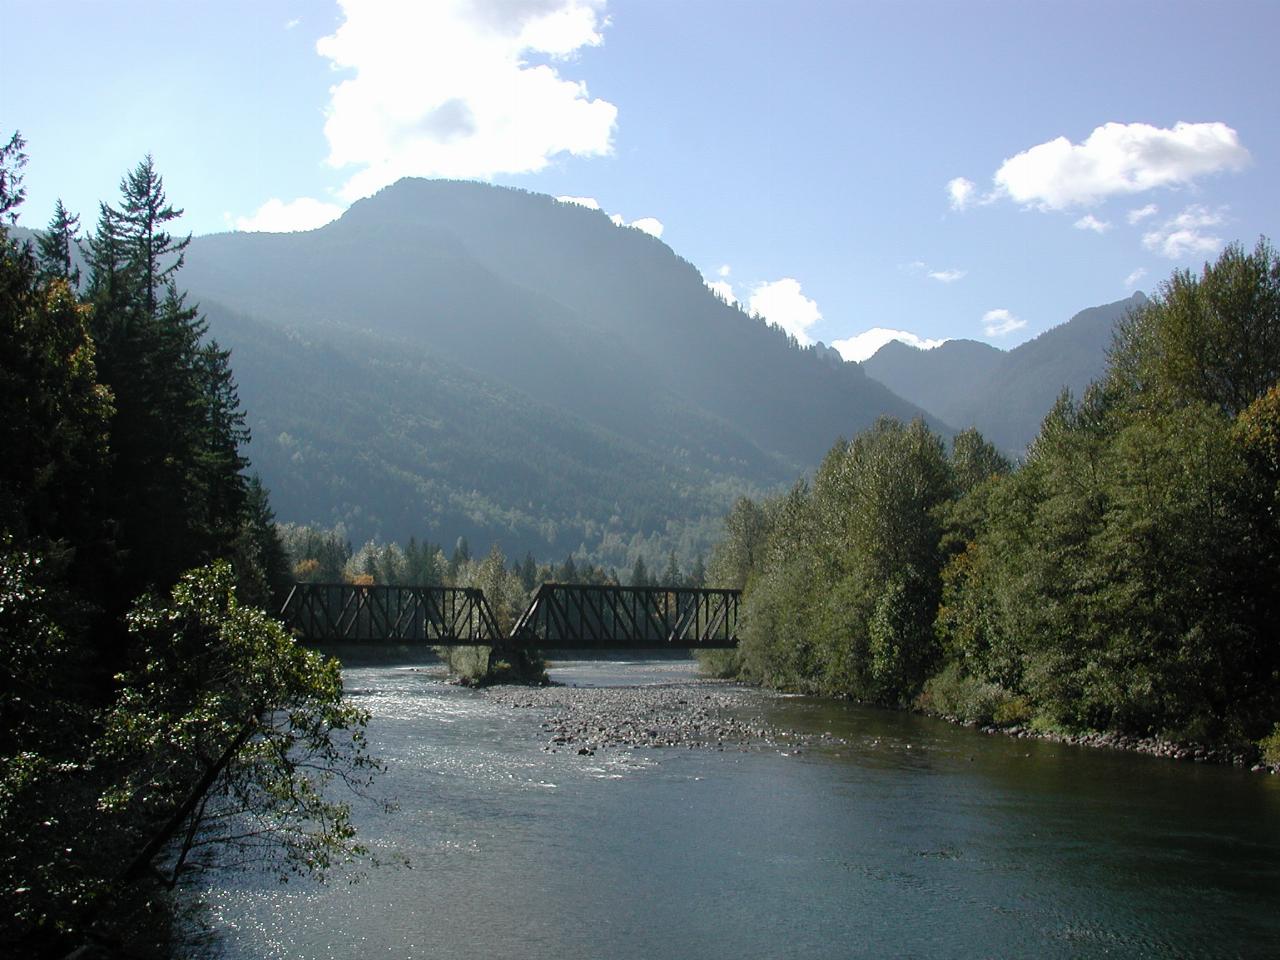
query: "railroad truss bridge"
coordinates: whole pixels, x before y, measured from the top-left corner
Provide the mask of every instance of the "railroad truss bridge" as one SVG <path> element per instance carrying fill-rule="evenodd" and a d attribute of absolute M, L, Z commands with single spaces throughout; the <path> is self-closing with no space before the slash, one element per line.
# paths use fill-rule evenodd
<path fill-rule="evenodd" d="M 736 646 L 740 590 L 677 587 L 632 587 L 546 583 L 540 586 L 527 608 L 505 636 L 483 591 L 477 588 L 298 583 L 293 587 L 279 615 L 301 639 L 311 642 L 391 642 L 449 646 L 485 645 L 516 649 L 573 650 L 656 648 L 727 648 Z"/>

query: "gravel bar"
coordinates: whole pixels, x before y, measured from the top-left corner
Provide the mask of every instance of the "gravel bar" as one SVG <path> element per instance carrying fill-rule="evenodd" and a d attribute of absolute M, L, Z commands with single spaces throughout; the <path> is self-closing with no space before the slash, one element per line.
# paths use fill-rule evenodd
<path fill-rule="evenodd" d="M 536 710 L 544 714 L 541 727 L 548 739 L 544 749 L 550 752 L 572 752 L 587 756 L 602 748 L 748 750 L 765 747 L 800 753 L 801 736 L 772 726 L 753 710 L 773 695 L 766 691 L 744 688 L 727 681 L 697 680 L 683 682 L 634 686 L 600 687 L 553 686 L 536 688 L 500 685 L 485 689 L 486 697 L 515 709 Z"/>

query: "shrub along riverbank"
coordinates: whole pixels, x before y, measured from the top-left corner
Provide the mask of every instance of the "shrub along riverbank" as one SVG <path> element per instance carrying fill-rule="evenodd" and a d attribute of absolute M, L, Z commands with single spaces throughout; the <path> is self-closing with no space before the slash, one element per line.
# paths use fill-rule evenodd
<path fill-rule="evenodd" d="M 920 422 L 886 421 L 831 450 L 813 479 L 772 500 L 737 502 L 710 570 L 714 583 L 745 588 L 738 651 L 704 657 L 707 670 L 774 687 L 917 708 L 969 722 L 1057 736 L 1103 734 L 1215 745 L 1229 755 L 1280 761 L 1280 647 L 1276 632 L 1280 569 L 1280 258 L 1262 239 L 1251 253 L 1234 244 L 1200 274 L 1176 272 L 1149 302 L 1119 324 L 1106 376 L 1078 400 L 1064 394 L 1046 418 L 1023 463 L 1013 466 L 973 429 L 958 434 L 950 450 Z"/>

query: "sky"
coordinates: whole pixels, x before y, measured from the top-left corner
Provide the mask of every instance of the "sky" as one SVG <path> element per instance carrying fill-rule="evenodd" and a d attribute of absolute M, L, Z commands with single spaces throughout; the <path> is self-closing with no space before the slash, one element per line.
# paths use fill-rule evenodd
<path fill-rule="evenodd" d="M 1089 307 L 1157 289 L 1176 269 L 1198 270 L 1228 243 L 1280 238 L 1280 118 L 1274 62 L 1280 0 L 1202 2 L 746 0 L 149 0 L 0 0 L 0 133 L 22 132 L 29 156 L 22 224 L 41 228 L 60 198 L 91 227 L 101 201 L 116 202 L 120 177 L 150 153 L 188 232 L 313 229 L 402 176 L 480 179 L 599 207 L 624 228 L 651 232 L 699 269 L 711 288 L 808 342 L 833 343 L 847 359 L 863 359 L 891 336 L 924 346 L 963 337 L 1011 348 Z"/>

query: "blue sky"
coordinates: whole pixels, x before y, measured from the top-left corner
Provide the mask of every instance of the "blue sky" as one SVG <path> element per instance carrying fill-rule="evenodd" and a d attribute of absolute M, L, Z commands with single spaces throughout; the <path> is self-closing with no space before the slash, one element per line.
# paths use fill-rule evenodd
<path fill-rule="evenodd" d="M 1090 306 L 1152 289 L 1174 269 L 1200 266 L 1230 240 L 1278 239 L 1280 128 L 1274 61 L 1280 2 L 759 2 L 740 0 L 518 0 L 173 2 L 0 0 L 0 131 L 20 130 L 28 141 L 26 226 L 42 226 L 59 196 L 90 225 L 100 200 L 114 201 L 120 176 L 150 151 L 191 232 L 307 227 L 403 175 L 477 178 L 597 204 L 623 224 L 653 231 L 722 290 L 808 341 L 836 342 L 849 358 L 867 353 L 888 334 L 858 337 L 878 327 L 924 342 L 966 336 L 1010 348 Z"/>

